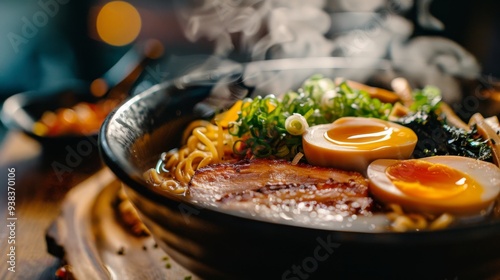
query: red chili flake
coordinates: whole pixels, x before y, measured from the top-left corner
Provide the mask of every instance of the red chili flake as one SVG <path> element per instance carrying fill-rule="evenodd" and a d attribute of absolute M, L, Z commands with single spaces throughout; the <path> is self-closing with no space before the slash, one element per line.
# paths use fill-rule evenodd
<path fill-rule="evenodd" d="M 60 280 L 72 280 L 76 279 L 72 276 L 71 269 L 69 265 L 65 265 L 61 267 L 57 269 L 57 270 L 55 273 L 55 279 Z"/>

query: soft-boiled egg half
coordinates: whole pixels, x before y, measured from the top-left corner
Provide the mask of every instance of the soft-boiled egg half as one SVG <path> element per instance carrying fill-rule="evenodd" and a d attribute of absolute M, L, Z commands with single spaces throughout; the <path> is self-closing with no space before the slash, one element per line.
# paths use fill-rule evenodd
<path fill-rule="evenodd" d="M 382 158 L 393 159 L 408 159 L 412 154 L 418 139 L 415 133 L 410 129 L 394 123 L 374 118 L 354 117 L 342 117 L 330 124 L 320 125 L 309 127 L 303 135 L 303 144 L 304 154 L 308 162 L 314 165 L 329 167 L 334 167 L 346 170 L 351 170 L 365 173 L 367 167 L 373 160 Z"/>
<path fill-rule="evenodd" d="M 382 159 L 373 162 L 368 166 L 367 174 L 370 184 L 370 190 L 373 196 L 384 203 L 395 203 L 401 205 L 405 210 L 433 214 L 447 213 L 456 215 L 473 216 L 487 213 L 493 204 L 500 191 L 500 169 L 494 164 L 470 158 L 457 156 L 436 156 L 427 158 L 404 160 Z"/>

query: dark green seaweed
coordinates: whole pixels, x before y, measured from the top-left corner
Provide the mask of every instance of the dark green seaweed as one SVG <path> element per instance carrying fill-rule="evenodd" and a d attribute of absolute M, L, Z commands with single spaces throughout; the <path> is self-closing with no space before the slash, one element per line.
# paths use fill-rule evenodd
<path fill-rule="evenodd" d="M 474 125 L 470 132 L 451 126 L 446 123 L 446 119 L 442 118 L 436 114 L 434 110 L 420 110 L 413 114 L 401 118 L 396 122 L 413 130 L 418 135 L 418 141 L 413 154 L 413 158 L 419 158 L 438 155 L 454 155 L 475 158 L 486 161 L 492 162 L 492 151 L 486 140 L 482 139 Z"/>

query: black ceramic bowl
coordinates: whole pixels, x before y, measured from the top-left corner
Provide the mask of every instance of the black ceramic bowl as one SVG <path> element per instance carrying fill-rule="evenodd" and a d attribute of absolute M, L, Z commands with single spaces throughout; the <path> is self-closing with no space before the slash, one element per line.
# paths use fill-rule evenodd
<path fill-rule="evenodd" d="M 82 81 L 74 81 L 66 84 L 54 89 L 54 88 L 44 91 L 34 91 L 19 93 L 8 98 L 4 103 L 0 115 L 2 121 L 8 129 L 21 131 L 38 141 L 44 146 L 48 146 L 59 147 L 89 138 L 97 139 L 97 132 L 87 135 L 78 135 L 42 136 L 38 135 L 33 132 L 33 126 L 36 121 L 40 119 L 44 112 L 49 111 L 54 111 L 61 108 L 70 108 L 80 102 L 87 102 L 92 103 L 98 100 L 89 93 L 89 88 L 88 84 Z"/>
<path fill-rule="evenodd" d="M 369 68 L 340 65 L 333 59 L 289 60 L 253 63 L 230 69 L 219 69 L 206 75 L 190 76 L 158 85 L 132 98 L 107 118 L 101 130 L 99 142 L 104 161 L 123 182 L 129 197 L 160 246 L 178 262 L 196 274 L 207 279 L 452 279 L 486 279 L 500 276 L 500 220 L 494 220 L 437 231 L 400 233 L 390 232 L 373 233 L 344 231 L 268 222 L 236 213 L 225 212 L 216 208 L 202 207 L 184 199 L 150 186 L 142 178 L 143 172 L 154 165 L 162 152 L 178 146 L 182 131 L 191 120 L 205 116 L 208 111 L 207 104 L 214 100 L 214 92 L 229 87 L 247 88 L 249 94 L 259 94 L 269 90 L 273 93 L 281 92 L 287 88 L 297 88 L 310 74 L 319 73 L 333 77 L 340 76 L 370 83 L 382 83 L 394 77 L 395 73 L 386 62 L 379 62 Z M 221 102 L 212 102 L 208 108 Z"/>

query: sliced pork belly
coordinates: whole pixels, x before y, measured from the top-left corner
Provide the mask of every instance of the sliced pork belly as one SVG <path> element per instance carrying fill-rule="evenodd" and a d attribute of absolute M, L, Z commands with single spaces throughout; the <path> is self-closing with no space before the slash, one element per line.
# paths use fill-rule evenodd
<path fill-rule="evenodd" d="M 217 203 L 227 208 L 238 209 L 252 209 L 256 206 L 276 209 L 291 208 L 310 211 L 321 209 L 328 210 L 334 213 L 369 215 L 373 201 L 368 195 L 368 182 L 360 173 L 320 167 L 300 163 L 293 166 L 289 161 L 279 160 L 254 159 L 231 163 L 214 164 L 197 170 L 189 185 L 189 195 L 197 201 Z"/>

